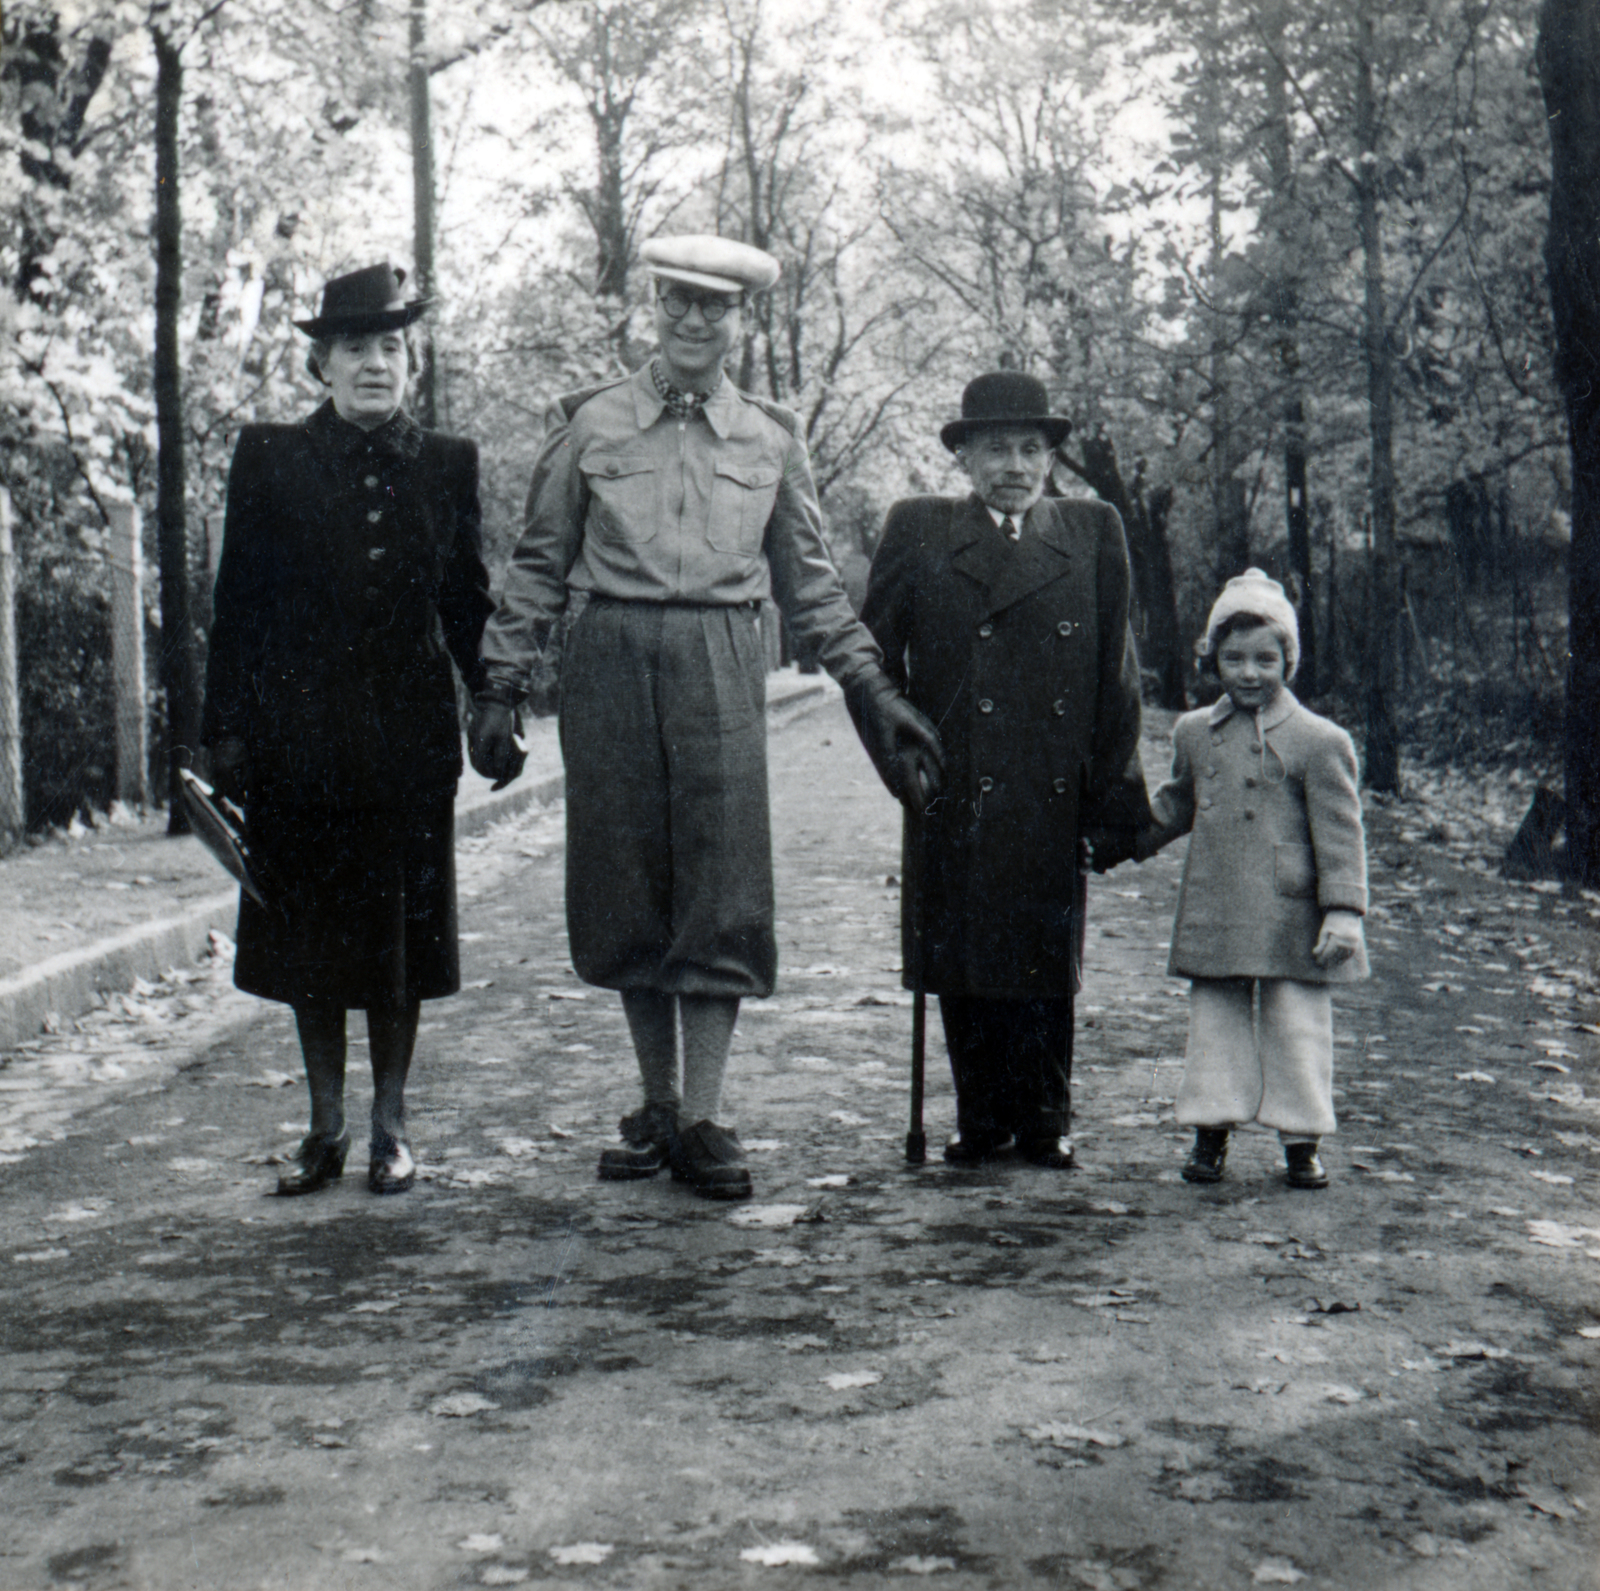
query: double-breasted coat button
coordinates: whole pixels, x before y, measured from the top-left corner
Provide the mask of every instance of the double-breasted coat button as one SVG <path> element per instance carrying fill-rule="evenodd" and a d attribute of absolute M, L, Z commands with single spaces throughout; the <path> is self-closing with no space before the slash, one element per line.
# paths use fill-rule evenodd
<path fill-rule="evenodd" d="M 614 461 L 607 466 L 606 472 L 609 477 L 616 477 L 619 473 L 619 466 Z"/>
<path fill-rule="evenodd" d="M 979 779 L 979 789 L 983 792 L 990 792 L 993 788 L 994 782 L 992 778 L 986 776 Z"/>
<path fill-rule="evenodd" d="M 1219 774 L 1219 769 L 1214 765 L 1209 765 L 1206 770 L 1207 777 L 1215 779 Z"/>
<path fill-rule="evenodd" d="M 1066 706 L 1064 698 L 1057 698 L 1052 705 L 1052 710 L 1055 716 L 1063 716 L 1066 710 Z"/>
<path fill-rule="evenodd" d="M 988 698 L 984 698 L 979 701 L 978 706 L 980 713 L 987 714 L 992 713 L 994 705 L 992 700 Z"/>
<path fill-rule="evenodd" d="M 1257 784 L 1257 779 L 1253 776 L 1247 776 L 1244 782 L 1247 788 L 1255 788 Z"/>
<path fill-rule="evenodd" d="M 386 549 L 382 547 L 374 547 L 369 550 L 368 554 L 369 560 L 376 562 L 382 559 L 386 554 Z"/>
<path fill-rule="evenodd" d="M 980 638 L 987 639 L 993 635 L 994 628 L 992 624 L 986 622 L 981 624 L 978 630 L 978 634 Z"/>
<path fill-rule="evenodd" d="M 365 595 L 368 601 L 377 601 L 381 594 L 379 588 L 370 586 L 365 589 Z"/>
<path fill-rule="evenodd" d="M 1067 786 L 1067 781 L 1063 778 L 1056 778 L 1053 782 L 1053 788 L 1056 793 L 1061 794 L 1065 793 Z"/>
<path fill-rule="evenodd" d="M 1245 820 L 1249 821 L 1254 819 L 1256 815 L 1253 809 L 1247 809 L 1242 813 Z"/>
<path fill-rule="evenodd" d="M 1201 798 L 1199 805 L 1203 808 L 1210 809 L 1213 804 L 1212 798 L 1208 796 Z"/>
<path fill-rule="evenodd" d="M 1057 626 L 1057 633 L 1062 636 L 1069 636 L 1072 632 L 1074 628 L 1073 622 L 1069 620 L 1061 620 Z"/>
<path fill-rule="evenodd" d="M 378 475 L 370 474 L 364 478 L 364 485 L 369 489 L 374 489 L 378 487 L 380 483 Z"/>
<path fill-rule="evenodd" d="M 382 511 L 377 509 L 368 511 L 367 516 L 367 521 L 372 524 L 380 523 L 383 517 Z"/>

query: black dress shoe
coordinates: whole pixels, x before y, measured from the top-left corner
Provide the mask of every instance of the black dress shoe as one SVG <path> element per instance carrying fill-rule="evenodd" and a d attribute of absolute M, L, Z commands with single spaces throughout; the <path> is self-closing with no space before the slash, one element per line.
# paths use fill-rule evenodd
<path fill-rule="evenodd" d="M 278 1176 L 277 1196 L 295 1196 L 315 1192 L 341 1176 L 351 1143 L 350 1133 L 346 1131 L 335 1139 L 310 1133 L 304 1138 L 289 1168 Z"/>
<path fill-rule="evenodd" d="M 1202 1127 L 1196 1129 L 1195 1144 L 1180 1174 L 1185 1181 L 1197 1184 L 1215 1183 L 1222 1178 L 1228 1148 L 1230 1131 L 1227 1127 Z"/>
<path fill-rule="evenodd" d="M 375 1125 L 371 1138 L 368 1186 L 371 1193 L 383 1195 L 404 1193 L 413 1186 L 415 1179 L 415 1163 L 407 1143 Z"/>
<path fill-rule="evenodd" d="M 752 1197 L 753 1185 L 737 1135 L 707 1119 L 682 1130 L 671 1153 L 672 1176 L 677 1180 L 688 1182 L 696 1194 L 706 1198 L 721 1200 L 740 1200 Z"/>
<path fill-rule="evenodd" d="M 604 1150 L 600 1156 L 598 1175 L 599 1180 L 638 1180 L 653 1177 L 670 1164 L 673 1143 L 678 1138 L 678 1114 L 676 1108 L 663 1104 L 646 1104 L 640 1111 L 624 1117 L 619 1124 L 619 1130 L 628 1147 Z"/>
<path fill-rule="evenodd" d="M 1313 1141 L 1285 1144 L 1287 1182 L 1290 1187 L 1304 1189 L 1323 1189 L 1329 1185 L 1329 1178 L 1318 1152 L 1318 1144 Z"/>
<path fill-rule="evenodd" d="M 1073 1169 L 1075 1165 L 1074 1149 L 1069 1135 L 1022 1140 L 1019 1145 L 1019 1152 L 1022 1158 L 1033 1165 L 1046 1169 L 1065 1170 Z"/>
<path fill-rule="evenodd" d="M 1013 1136 L 1006 1133 L 969 1131 L 956 1133 L 947 1142 L 943 1151 L 943 1158 L 948 1163 L 956 1165 L 972 1165 L 991 1160 L 1013 1146 Z"/>

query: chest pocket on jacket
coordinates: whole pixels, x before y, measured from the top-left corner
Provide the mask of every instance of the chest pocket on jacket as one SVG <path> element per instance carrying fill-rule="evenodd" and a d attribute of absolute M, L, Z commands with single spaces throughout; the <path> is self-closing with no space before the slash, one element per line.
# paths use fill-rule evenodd
<path fill-rule="evenodd" d="M 765 530 L 775 504 L 780 474 L 777 466 L 758 462 L 719 461 L 716 465 L 707 533 L 709 544 L 718 551 L 739 554 L 753 559 L 761 553 Z"/>
<path fill-rule="evenodd" d="M 643 457 L 599 452 L 586 454 L 579 462 L 590 497 L 585 530 L 611 542 L 639 544 L 653 539 L 659 530 L 656 461 Z"/>

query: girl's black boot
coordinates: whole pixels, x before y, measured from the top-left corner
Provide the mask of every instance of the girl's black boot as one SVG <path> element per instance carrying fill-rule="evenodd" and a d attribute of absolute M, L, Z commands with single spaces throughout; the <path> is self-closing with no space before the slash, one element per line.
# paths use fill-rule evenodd
<path fill-rule="evenodd" d="M 1231 1129 L 1227 1127 L 1200 1127 L 1196 1128 L 1195 1144 L 1180 1174 L 1185 1181 L 1193 1183 L 1214 1183 L 1222 1179 Z"/>

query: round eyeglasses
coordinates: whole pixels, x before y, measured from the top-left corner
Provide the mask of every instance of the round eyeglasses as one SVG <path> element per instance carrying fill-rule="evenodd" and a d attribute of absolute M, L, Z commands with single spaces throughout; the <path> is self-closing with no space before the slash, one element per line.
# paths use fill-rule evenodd
<path fill-rule="evenodd" d="M 698 306 L 704 319 L 709 323 L 719 322 L 731 309 L 739 307 L 736 302 L 731 302 L 723 296 L 709 296 L 693 294 L 677 286 L 668 286 L 658 291 L 658 301 L 669 319 L 677 320 L 686 315 L 691 307 Z"/>

